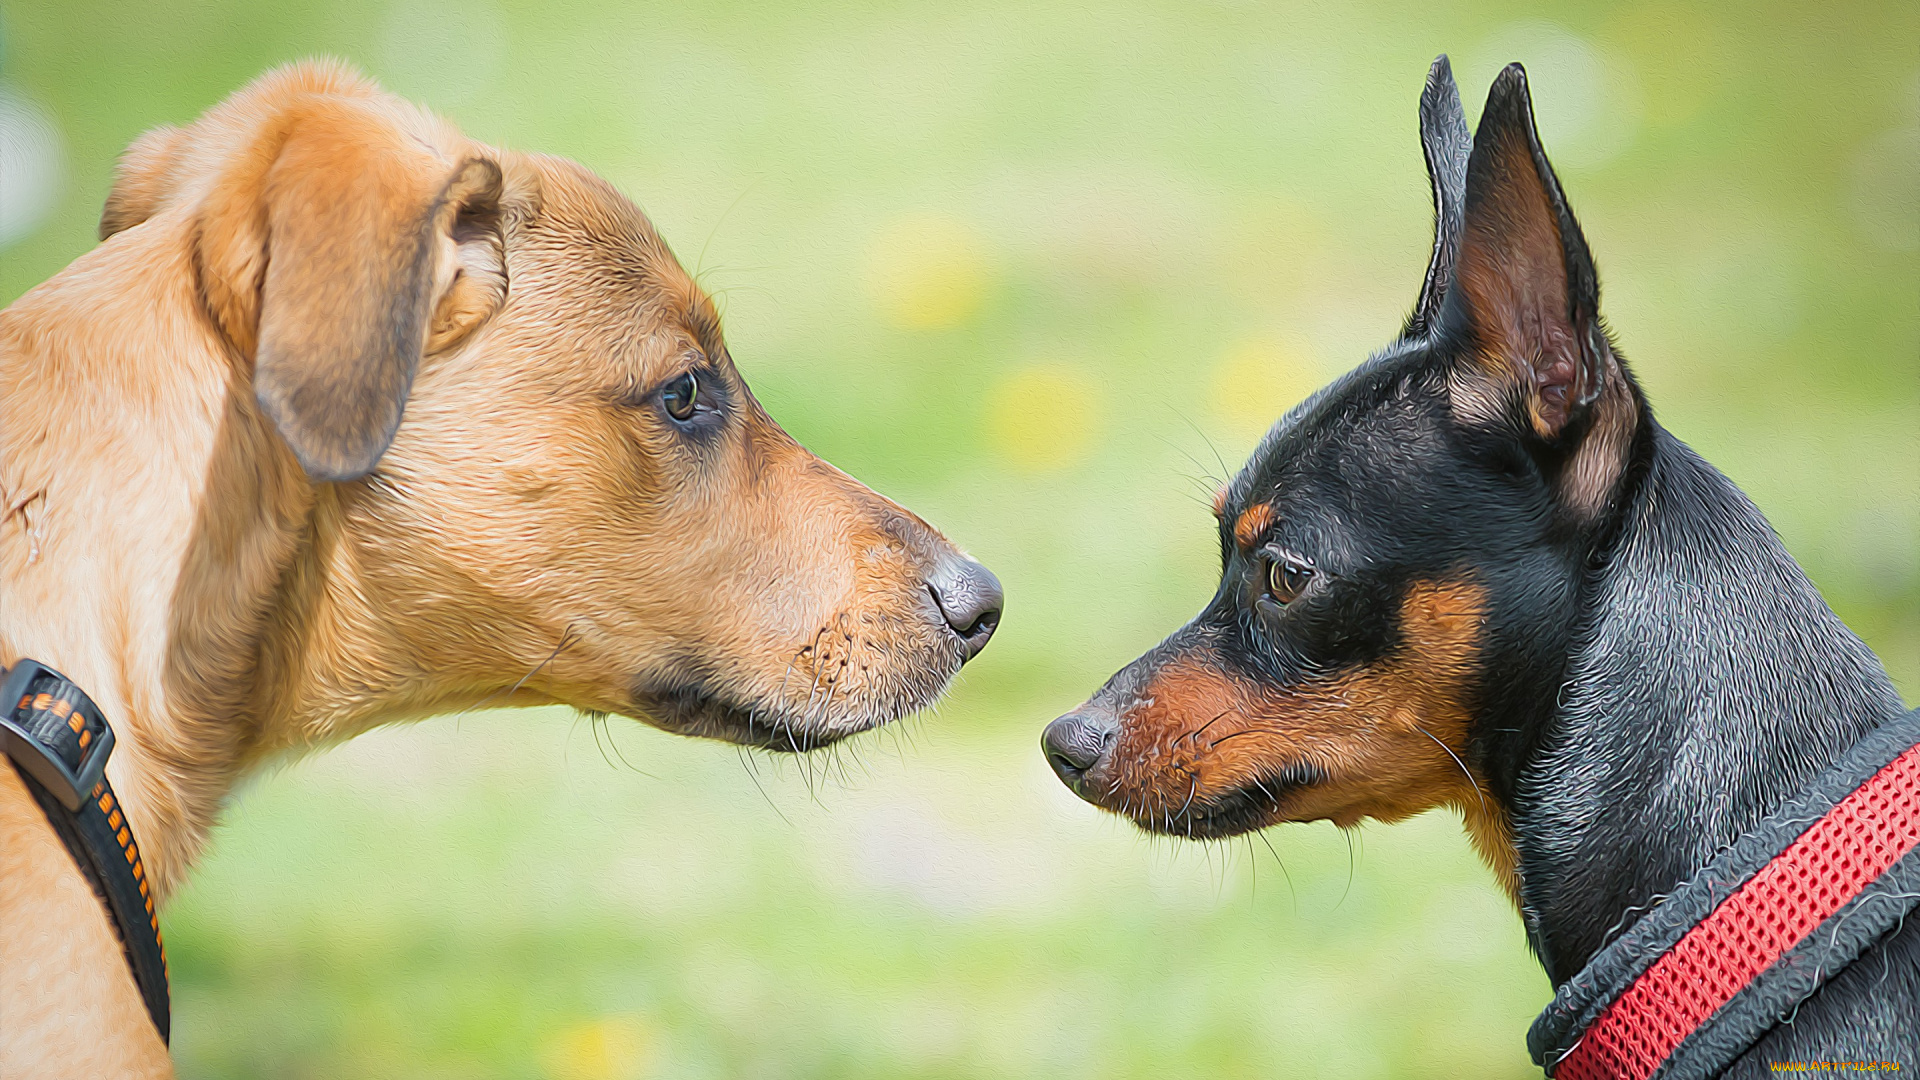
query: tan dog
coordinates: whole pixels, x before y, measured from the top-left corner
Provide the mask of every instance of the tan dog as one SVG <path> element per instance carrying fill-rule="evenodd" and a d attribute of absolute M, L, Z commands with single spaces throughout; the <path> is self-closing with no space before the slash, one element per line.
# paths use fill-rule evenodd
<path fill-rule="evenodd" d="M 161 901 L 181 884 L 238 776 L 257 762 L 340 741 L 377 724 L 481 704 L 555 704 L 635 716 L 669 730 L 800 752 L 925 707 L 993 632 L 1000 586 L 926 524 L 805 451 L 761 410 L 727 357 L 713 309 L 634 205 L 576 164 L 482 147 L 339 65 L 308 62 L 268 74 L 188 128 L 151 131 L 126 153 L 102 221 L 103 243 L 0 314 L 0 665 L 30 657 L 67 672 L 101 705 L 120 737 L 109 767 Z M 0 1076 L 165 1076 L 172 1072 L 103 909 L 11 767 L 0 774 Z"/>

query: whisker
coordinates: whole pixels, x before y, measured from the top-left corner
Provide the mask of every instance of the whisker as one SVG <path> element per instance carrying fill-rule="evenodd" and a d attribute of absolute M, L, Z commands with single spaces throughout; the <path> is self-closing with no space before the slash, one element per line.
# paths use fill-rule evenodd
<path fill-rule="evenodd" d="M 600 731 L 600 725 L 605 719 L 604 714 L 594 713 L 589 715 L 590 723 L 590 730 L 593 735 L 597 750 L 605 763 L 611 768 L 613 764 L 612 759 L 608 757 L 605 747 L 601 744 Z"/>
<path fill-rule="evenodd" d="M 1177 408 L 1173 410 L 1202 440 L 1214 457 L 1222 475 L 1220 486 L 1226 486 L 1234 472 L 1224 459 L 1208 433 L 1188 416 Z"/>
<path fill-rule="evenodd" d="M 732 212 L 760 182 L 757 178 L 748 183 L 715 221 L 695 260 L 695 276 L 696 282 L 705 271 L 704 259 L 712 240 L 719 230 L 721 226 Z"/>
<path fill-rule="evenodd" d="M 773 801 L 761 783 L 755 767 L 750 764 L 750 754 L 747 748 L 736 744 L 735 749 L 745 771 L 765 802 L 782 821 L 791 828 L 792 823 Z"/>
<path fill-rule="evenodd" d="M 632 772 L 659 781 L 659 777 L 633 766 L 624 756 L 617 744 L 612 723 L 610 718 L 603 716 L 602 720 L 606 722 L 607 742 L 622 765 Z"/>
<path fill-rule="evenodd" d="M 1183 474 L 1188 479 L 1196 484 L 1212 482 L 1216 491 L 1223 482 L 1215 478 L 1205 464 L 1184 447 L 1180 446 L 1171 439 L 1160 436 L 1159 441 L 1183 456 L 1195 469 L 1199 470 L 1199 475 Z"/>
<path fill-rule="evenodd" d="M 1210 749 L 1239 736 L 1254 733 L 1266 733 L 1270 734 L 1277 733 L 1277 729 L 1258 727 L 1249 727 L 1223 736 L 1208 743 Z"/>
<path fill-rule="evenodd" d="M 1264 830 L 1258 830 L 1257 834 L 1273 856 L 1281 870 L 1289 888 L 1290 899 L 1297 915 L 1298 909 L 1297 895 L 1290 874 Z"/>
<path fill-rule="evenodd" d="M 1176 740 L 1176 744 L 1183 739 L 1191 738 L 1197 741 L 1198 737 L 1221 719 L 1230 714 L 1237 714 L 1237 710 L 1231 708 L 1224 710 L 1199 728 Z"/>
<path fill-rule="evenodd" d="M 1339 902 L 1335 906 L 1336 911 L 1343 903 L 1349 894 L 1353 883 L 1355 870 L 1352 831 L 1346 828 L 1341 828 L 1340 831 L 1345 839 L 1349 858 L 1349 871 L 1345 887 Z"/>
<path fill-rule="evenodd" d="M 483 697 L 455 715 L 456 723 L 459 718 L 477 710 L 498 697 L 509 696 L 520 689 L 530 679 L 555 659 L 574 639 L 572 624 L 568 624 L 564 629 L 559 642 L 550 653 L 536 664 L 504 691 L 496 691 Z"/>
<path fill-rule="evenodd" d="M 1479 800 L 1481 812 L 1486 814 L 1486 806 L 1484 795 L 1472 774 L 1450 747 L 1415 722 L 1414 727 L 1442 748 L 1468 779 Z"/>
<path fill-rule="evenodd" d="M 1217 486 L 1223 486 L 1227 483 L 1232 471 L 1221 456 L 1208 434 L 1179 408 L 1171 408 L 1177 417 L 1200 437 L 1214 457 L 1222 475 Z M 1197 467 L 1211 478 L 1211 474 L 1203 463 L 1183 447 L 1174 446 Z M 1163 438 L 1163 441 L 1173 446 L 1172 440 Z"/>

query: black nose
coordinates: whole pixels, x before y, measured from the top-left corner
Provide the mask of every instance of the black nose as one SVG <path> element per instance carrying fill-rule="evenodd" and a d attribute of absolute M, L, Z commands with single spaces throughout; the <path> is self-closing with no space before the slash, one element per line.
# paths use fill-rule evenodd
<path fill-rule="evenodd" d="M 956 555 L 947 555 L 937 564 L 927 580 L 927 585 L 945 621 L 961 639 L 966 649 L 966 660 L 976 656 L 986 645 L 1000 622 L 1004 596 L 1001 584 L 995 575 L 978 562 Z"/>
<path fill-rule="evenodd" d="M 1110 712 L 1084 708 L 1057 718 L 1045 728 L 1042 739 L 1043 750 L 1050 765 L 1065 784 L 1078 792 L 1080 781 L 1105 755 L 1114 743 L 1118 725 Z"/>

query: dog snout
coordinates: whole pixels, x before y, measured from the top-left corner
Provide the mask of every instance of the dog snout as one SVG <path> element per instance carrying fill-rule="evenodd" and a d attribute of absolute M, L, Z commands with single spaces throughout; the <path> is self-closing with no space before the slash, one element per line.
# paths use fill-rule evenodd
<path fill-rule="evenodd" d="M 997 577 L 981 563 L 955 554 L 949 554 L 940 559 L 927 579 L 927 586 L 943 619 L 965 645 L 965 659 L 971 659 L 982 651 L 997 628 L 1003 607 L 1003 589 Z"/>
<path fill-rule="evenodd" d="M 1084 798 L 1081 786 L 1086 775 L 1099 764 L 1112 748 L 1118 731 L 1118 719 L 1109 711 L 1090 706 L 1084 707 L 1055 719 L 1043 731 L 1042 746 L 1047 760 L 1062 782 Z"/>

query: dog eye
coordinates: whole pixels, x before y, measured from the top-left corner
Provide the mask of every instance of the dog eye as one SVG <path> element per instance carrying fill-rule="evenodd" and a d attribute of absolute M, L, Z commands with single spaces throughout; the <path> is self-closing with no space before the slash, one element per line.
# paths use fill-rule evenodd
<path fill-rule="evenodd" d="M 696 408 L 699 390 L 698 381 L 690 371 L 670 383 L 662 390 L 662 402 L 668 414 L 676 420 L 684 422 L 692 418 Z"/>
<path fill-rule="evenodd" d="M 1273 600 L 1283 605 L 1295 599 L 1304 591 L 1313 575 L 1313 568 L 1298 560 L 1281 556 L 1270 564 L 1268 579 L 1268 591 Z"/>

